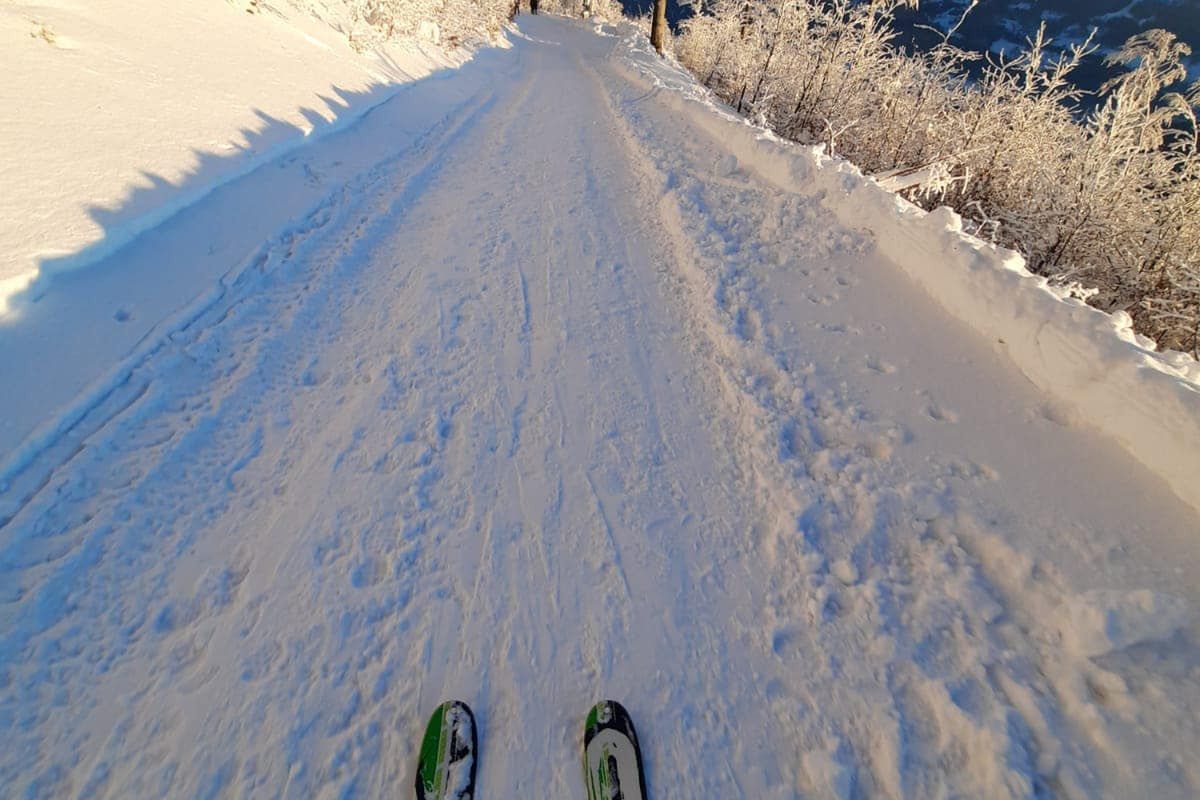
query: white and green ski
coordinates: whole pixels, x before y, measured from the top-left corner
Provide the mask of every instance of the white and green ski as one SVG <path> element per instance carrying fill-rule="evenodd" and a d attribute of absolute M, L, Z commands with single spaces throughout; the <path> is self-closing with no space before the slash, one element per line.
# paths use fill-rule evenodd
<path fill-rule="evenodd" d="M 477 754 L 477 737 L 473 713 L 466 704 L 458 701 L 448 701 L 439 706 L 434 712 L 427 726 L 420 750 L 416 780 L 416 800 L 470 800 L 474 797 Z"/>
<path fill-rule="evenodd" d="M 647 800 L 645 781 L 639 744 L 631 718 L 623 706 L 614 701 L 602 701 L 594 706 L 588 714 L 585 726 L 583 749 L 584 777 L 589 800 Z"/>

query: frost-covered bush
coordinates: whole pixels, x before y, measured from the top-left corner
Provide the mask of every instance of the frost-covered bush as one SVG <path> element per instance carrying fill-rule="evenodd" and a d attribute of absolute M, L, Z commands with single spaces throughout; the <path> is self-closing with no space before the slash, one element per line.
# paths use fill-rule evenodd
<path fill-rule="evenodd" d="M 615 22 L 623 18 L 623 11 L 618 0 L 541 0 L 539 8 L 542 11 L 561 14 L 566 16 L 586 18 L 595 18 Z"/>
<path fill-rule="evenodd" d="M 431 31 L 436 31 L 436 39 L 444 44 L 491 39 L 498 35 L 503 25 L 517 10 L 519 0 L 336 0 L 347 4 L 355 24 L 348 34 L 353 44 L 361 50 L 390 39 L 415 36 L 430 38 Z M 616 21 L 623 16 L 618 0 L 541 0 L 540 10 L 577 17 L 591 17 Z M 528 0 L 519 4 L 528 9 Z"/>
<path fill-rule="evenodd" d="M 1132 38 L 1108 60 L 1126 70 L 1103 88 L 1094 111 L 1084 115 L 1070 75 L 1095 50 L 1088 41 L 1052 55 L 1043 29 L 1031 35 L 1023 52 L 994 58 L 955 47 L 952 28 L 930 49 L 914 53 L 895 45 L 894 13 L 911 0 L 705 0 L 675 43 L 679 59 L 723 100 L 782 135 L 807 143 L 823 143 L 927 207 L 946 202 L 972 221 L 980 234 L 1023 252 L 1031 269 L 1062 283 L 1094 286 L 1088 302 L 1108 310 L 1128 310 L 1140 330 L 1165 346 L 1200 354 L 1200 152 L 1196 131 L 1200 82 L 1185 91 L 1173 91 L 1186 75 L 1182 62 L 1191 52 L 1171 34 L 1157 29 Z"/>
<path fill-rule="evenodd" d="M 513 9 L 513 0 L 347 0 L 356 26 L 350 34 L 352 42 L 361 47 L 368 47 L 380 41 L 403 36 L 416 36 L 419 32 L 428 31 L 431 23 L 437 26 L 438 39 L 444 44 L 490 39 L 497 35 Z"/>

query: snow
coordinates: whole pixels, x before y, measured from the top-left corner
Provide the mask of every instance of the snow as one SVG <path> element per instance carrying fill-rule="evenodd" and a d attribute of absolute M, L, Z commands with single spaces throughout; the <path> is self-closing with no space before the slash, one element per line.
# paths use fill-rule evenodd
<path fill-rule="evenodd" d="M 1029 273 L 1020 255 L 963 234 L 961 217 L 945 206 L 929 214 L 890 191 L 903 184 L 885 175 L 882 186 L 850 164 L 824 155 L 821 147 L 798 148 L 726 111 L 717 110 L 681 69 L 651 77 L 656 85 L 683 88 L 666 94 L 665 99 L 730 148 L 743 164 L 753 164 L 757 173 L 783 190 L 801 193 L 817 184 L 844 219 L 855 221 L 873 233 L 881 251 L 947 310 L 984 337 L 1001 345 L 1026 377 L 1069 412 L 1120 442 L 1132 455 L 1169 483 L 1182 499 L 1200 510 L 1200 363 L 1180 352 L 1157 353 L 1152 342 L 1134 333 L 1127 313 L 1108 315 L 1053 290 L 1046 279 Z M 646 73 L 654 65 L 643 61 L 637 68 Z"/>
<path fill-rule="evenodd" d="M 1141 4 L 1141 0 L 1131 0 L 1126 5 L 1112 12 L 1099 15 L 1096 17 L 1096 21 L 1102 23 L 1107 23 L 1122 18 L 1126 18 L 1137 21 L 1133 11 Z"/>
<path fill-rule="evenodd" d="M 1179 599 L 1143 589 L 1129 592 L 1105 591 L 1092 591 L 1068 598 L 1059 614 L 1064 645 L 1074 652 L 1091 657 L 1100 656 L 1146 642 L 1168 639 L 1186 626 L 1188 619 L 1187 605 Z"/>
<path fill-rule="evenodd" d="M 17 304 L 0 318 L 0 385 L 25 387 L 7 398 L 0 424 L 0 484 L 73 424 L 101 398 L 126 379 L 131 364 L 221 296 L 226 287 L 265 252 L 264 239 L 294 235 L 293 225 L 328 204 L 330 192 L 377 162 L 379 141 L 393 137 L 397 144 L 413 144 L 456 111 L 483 100 L 486 74 L 445 87 L 437 80 L 413 81 L 413 77 L 460 62 L 463 57 L 406 49 L 372 57 L 345 56 L 332 65 L 311 47 L 304 59 L 286 58 L 246 72 L 278 76 L 263 85 L 231 82 L 224 65 L 250 56 L 222 50 L 232 43 L 260 59 L 273 59 L 272 50 L 248 42 L 266 23 L 286 55 L 303 17 L 284 22 L 238 12 L 221 27 L 210 19 L 196 28 L 210 36 L 187 38 L 207 50 L 205 66 L 230 93 L 240 92 L 242 106 L 196 103 L 191 94 L 163 96 L 157 108 L 143 108 L 138 83 L 172 68 L 181 74 L 195 66 L 195 53 L 164 57 L 156 72 L 116 73 L 121 84 L 99 72 L 98 82 L 120 88 L 123 103 L 108 117 L 79 122 L 60 117 L 49 128 L 12 126 L 3 169 L 22 190 L 0 196 L 0 221 L 7 254 L 18 259 L 25 240 L 31 247 L 53 241 L 75 252 L 70 273 L 59 268 L 68 262 L 42 263 L 37 285 L 8 297 Z M 206 167 L 194 175 L 179 174 L 180 185 L 166 183 L 122 201 L 125 177 L 151 167 L 162 175 L 189 169 L 195 155 L 185 145 L 199 136 L 241 138 L 239 113 L 257 119 L 250 103 L 279 117 L 254 136 L 254 144 L 234 157 L 203 157 Z M 298 104 L 324 91 L 329 72 L 346 74 L 339 116 L 329 126 Z M 108 228 L 81 228 L 89 204 L 104 196 L 121 206 L 106 215 Z M 189 4 L 171 24 L 187 26 L 195 13 L 217 14 L 218 22 L 231 12 L 224 3 L 198 8 Z M 18 204 L 31 197 L 53 235 L 27 221 L 27 212 L 3 209 L 3 203 Z M 92 150 L 92 133 L 120 121 L 106 150 Z M 59 151 L 84 154 L 51 172 L 41 161 Z M 144 12 L 140 4 L 126 4 L 125 16 L 166 14 L 166 4 Z M 29 141 L 62 137 L 47 156 Z M 378 58 L 386 64 L 387 84 L 372 85 Z M 23 288 L 35 272 L 16 272 L 9 288 Z M 69 114 L 70 98 L 61 98 L 46 113 Z M 168 232 L 175 245 L 168 260 L 157 238 Z M 408 94 L 405 106 L 379 107 L 400 91 Z M 132 234 L 166 216 L 166 221 L 138 240 Z M 50 172 L 62 180 L 48 188 L 38 176 Z M 333 29 L 323 24 L 331 49 L 338 46 Z M 305 157 L 292 156 L 290 149 L 305 144 Z M 41 81 L 30 81 L 23 91 L 42 90 Z M 253 172 L 256 179 L 237 183 L 236 177 Z M 119 250 L 119 257 L 103 260 L 102 254 Z M 378 112 L 347 128 L 373 108 Z M 74 86 L 74 77 L 52 88 Z"/>
<path fill-rule="evenodd" d="M 1023 47 L 1019 44 L 1004 38 L 1001 38 L 994 41 L 989 47 L 989 51 L 996 54 L 1006 54 L 1011 57 L 1022 52 Z"/>
<path fill-rule="evenodd" d="M 856 569 L 852 562 L 846 559 L 841 559 L 831 563 L 831 573 L 840 581 L 846 585 L 851 585 L 857 582 L 859 577 Z"/>
<path fill-rule="evenodd" d="M 0 315 L 22 296 L 40 295 L 53 275 L 97 261 L 218 186 L 311 139 L 351 122 L 395 92 L 398 86 L 460 61 L 441 51 L 397 44 L 359 55 L 343 32 L 349 21 L 320 6 L 271 3 L 248 15 L 245 2 L 144 3 L 133 0 L 36 0 L 15 0 L 0 7 L 0 64 L 6 79 L 0 86 L 0 103 L 17 123 L 0 127 L 0 169 L 6 189 L 0 198 Z"/>
<path fill-rule="evenodd" d="M 1195 363 L 1150 351 L 1118 321 L 1052 294 L 1009 255 L 964 236 L 952 214 L 918 212 L 843 162 L 774 139 L 735 118 L 630 30 L 523 16 L 511 49 L 496 49 L 393 95 L 356 123 L 231 180 L 92 265 L 57 279 L 0 330 L 7 416 L 0 525 L 0 795 L 378 797 L 410 790 L 423 723 L 444 698 L 468 701 L 479 725 L 478 781 L 490 797 L 582 797 L 579 750 L 584 712 L 600 697 L 620 698 L 638 725 L 651 797 L 1194 797 L 1200 790 L 1193 749 L 1200 731 L 1200 538 L 1197 533 Z"/>
<path fill-rule="evenodd" d="M 456 743 L 463 752 L 452 750 L 450 754 L 444 786 L 445 796 L 457 800 L 473 800 L 470 793 L 472 777 L 475 771 L 475 753 L 471 738 L 465 735 L 470 729 L 473 722 L 462 708 L 453 704 L 448 711 L 448 720 L 446 726 L 451 732 L 451 749 Z"/>

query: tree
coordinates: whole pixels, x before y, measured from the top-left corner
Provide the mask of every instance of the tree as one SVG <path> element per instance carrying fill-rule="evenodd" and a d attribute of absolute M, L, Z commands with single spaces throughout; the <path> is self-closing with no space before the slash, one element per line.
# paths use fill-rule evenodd
<path fill-rule="evenodd" d="M 655 0 L 651 37 L 651 42 L 659 55 L 663 54 L 666 25 L 666 0 Z"/>

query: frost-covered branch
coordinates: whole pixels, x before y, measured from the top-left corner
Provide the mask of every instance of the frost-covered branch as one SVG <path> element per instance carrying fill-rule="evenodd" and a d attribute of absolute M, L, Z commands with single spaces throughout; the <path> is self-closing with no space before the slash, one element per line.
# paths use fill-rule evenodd
<path fill-rule="evenodd" d="M 959 49 L 952 41 L 965 16 L 940 35 L 929 50 L 912 52 L 896 46 L 895 16 L 901 0 L 710 0 L 687 22 L 675 48 L 679 58 L 712 90 L 745 115 L 762 120 L 778 133 L 804 143 L 823 143 L 928 208 L 940 203 L 954 205 L 981 233 L 1026 255 L 1030 268 L 1062 283 L 1089 284 L 1075 293 L 1103 310 L 1129 309 L 1139 330 L 1164 346 L 1195 351 L 1200 295 L 1193 287 L 1200 258 L 1200 82 L 1180 91 L 1190 49 L 1165 30 L 1152 30 L 1131 38 L 1109 61 L 1125 71 L 1104 86 L 1090 115 L 1079 107 L 1085 93 L 1072 82 L 1076 69 L 1097 50 L 1091 37 L 1055 53 L 1044 26 L 1030 36 L 1021 52 L 987 56 Z"/>

